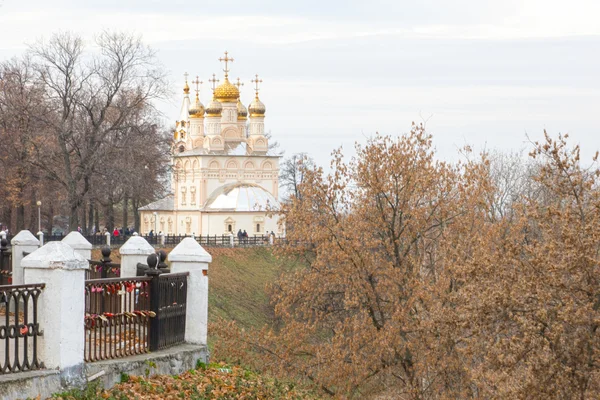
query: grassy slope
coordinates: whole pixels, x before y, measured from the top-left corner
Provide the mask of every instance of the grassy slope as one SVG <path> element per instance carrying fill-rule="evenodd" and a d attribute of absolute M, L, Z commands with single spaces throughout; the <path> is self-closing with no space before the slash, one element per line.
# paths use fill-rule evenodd
<path fill-rule="evenodd" d="M 269 305 L 265 288 L 268 283 L 274 282 L 281 273 L 296 268 L 298 264 L 288 259 L 282 259 L 275 257 L 270 248 L 240 248 L 238 249 L 207 249 L 213 256 L 213 262 L 210 266 L 209 275 L 209 321 L 213 321 L 218 317 L 237 321 L 240 325 L 250 327 L 257 327 L 269 322 L 272 317 L 272 309 Z"/>
<path fill-rule="evenodd" d="M 247 327 L 258 327 L 268 323 L 272 315 L 272 309 L 269 305 L 265 287 L 269 282 L 274 282 L 282 272 L 296 268 L 300 265 L 292 260 L 276 258 L 269 247 L 258 247 L 254 248 L 237 248 L 233 249 L 213 248 L 205 249 L 213 256 L 213 261 L 209 267 L 209 323 L 219 317 L 236 321 L 241 325 Z M 111 257 L 113 262 L 120 263 L 120 257 L 117 250 L 113 250 Z M 101 258 L 99 249 L 94 249 L 92 259 L 97 260 Z M 172 249 L 164 249 L 168 252 Z"/>

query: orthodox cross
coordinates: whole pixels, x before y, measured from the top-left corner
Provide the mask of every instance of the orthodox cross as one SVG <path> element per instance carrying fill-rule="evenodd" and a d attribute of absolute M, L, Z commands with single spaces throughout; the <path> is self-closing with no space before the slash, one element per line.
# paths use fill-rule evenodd
<path fill-rule="evenodd" d="M 255 74 L 255 79 L 252 79 L 251 82 L 255 84 L 255 90 L 257 99 L 258 97 L 258 93 L 260 89 L 259 88 L 259 84 L 263 82 L 262 79 L 259 79 L 258 74 Z"/>
<path fill-rule="evenodd" d="M 207 80 L 212 83 L 212 86 L 213 94 L 216 88 L 216 83 L 220 81 L 217 78 L 216 80 L 216 76 L 213 72 L 212 79 Z"/>
<path fill-rule="evenodd" d="M 225 77 L 229 76 L 228 75 L 229 70 L 228 65 L 229 62 L 233 62 L 235 60 L 232 58 L 228 57 L 228 52 L 226 51 L 224 52 L 225 56 L 224 58 L 219 58 L 219 62 L 220 61 L 225 63 L 225 67 L 223 70 L 225 73 Z"/>
<path fill-rule="evenodd" d="M 199 93 L 199 84 L 200 86 L 203 82 L 204 81 L 199 81 L 199 76 L 196 76 L 196 80 L 191 83 L 196 85 L 196 89 L 195 89 L 197 97 Z"/>
<path fill-rule="evenodd" d="M 241 82 L 240 78 L 238 76 L 237 81 L 237 82 L 233 84 L 238 87 L 238 91 L 241 87 L 241 86 L 245 85 L 243 84 L 245 83 Z"/>

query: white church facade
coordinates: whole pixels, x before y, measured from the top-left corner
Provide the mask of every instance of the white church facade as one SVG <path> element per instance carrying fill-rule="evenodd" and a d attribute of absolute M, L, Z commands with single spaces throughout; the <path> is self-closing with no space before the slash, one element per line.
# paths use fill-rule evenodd
<path fill-rule="evenodd" d="M 269 154 L 268 139 L 265 135 L 264 123 L 266 108 L 259 98 L 259 85 L 262 81 L 257 76 L 252 81 L 255 85 L 255 96 L 247 108 L 241 103 L 240 92 L 241 83 L 238 77 L 236 84 L 229 82 L 229 63 L 233 61 L 225 51 L 225 57 L 218 60 L 225 63 L 223 82 L 217 87 L 215 75 L 209 80 L 212 84 L 213 97 L 206 107 L 200 102 L 198 76 L 192 83 L 196 85 L 194 103 L 190 101 L 187 77 L 185 82 L 183 102 L 174 134 L 172 161 L 171 186 L 172 193 L 164 198 L 140 208 L 141 233 L 147 235 L 151 231 L 172 235 L 221 235 L 245 230 L 248 235 L 283 234 L 283 228 L 278 222 L 279 156 Z"/>

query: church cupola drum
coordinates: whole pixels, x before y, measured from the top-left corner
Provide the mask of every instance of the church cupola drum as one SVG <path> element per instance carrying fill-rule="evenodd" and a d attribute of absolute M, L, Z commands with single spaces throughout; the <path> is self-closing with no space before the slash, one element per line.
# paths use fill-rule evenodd
<path fill-rule="evenodd" d="M 250 235 L 265 235 L 272 232 L 283 236 L 284 230 L 278 220 L 279 166 L 279 155 L 270 153 L 264 126 L 266 108 L 259 97 L 261 79 L 256 75 L 250 81 L 254 87 L 254 97 L 246 108 L 240 91 L 244 84 L 240 78 L 232 83 L 229 79 L 230 68 L 234 60 L 226 51 L 223 57 L 217 58 L 222 64 L 223 77 L 221 81 L 214 73 L 211 78 L 212 98 L 204 105 L 201 100 L 200 86 L 202 82 L 198 76 L 190 83 L 196 86 L 193 104 L 189 97 L 190 89 L 186 72 L 182 105 L 173 138 L 172 164 L 173 168 L 170 181 L 170 192 L 166 197 L 140 208 L 141 234 L 156 233 L 182 235 L 209 235 L 234 234 L 239 230 L 244 230 Z"/>

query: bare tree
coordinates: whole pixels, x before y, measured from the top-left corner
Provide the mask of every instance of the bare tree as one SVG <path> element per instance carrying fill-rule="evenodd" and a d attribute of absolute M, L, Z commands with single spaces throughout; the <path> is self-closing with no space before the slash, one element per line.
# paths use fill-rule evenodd
<path fill-rule="evenodd" d="M 286 191 L 287 197 L 301 198 L 301 194 L 300 189 L 302 184 L 305 180 L 306 172 L 314 167 L 314 160 L 305 153 L 297 153 L 284 160 L 280 167 L 280 184 L 285 191 Z"/>
<path fill-rule="evenodd" d="M 20 230 L 26 227 L 33 228 L 31 214 L 27 224 L 25 220 L 26 208 L 34 207 L 39 178 L 36 170 L 29 168 L 28 162 L 31 155 L 31 148 L 35 141 L 39 141 L 43 131 L 43 127 L 38 118 L 39 114 L 44 112 L 45 107 L 42 101 L 43 89 L 35 80 L 33 68 L 28 58 L 10 60 L 0 64 L 0 162 L 2 166 L 2 178 L 6 202 L 3 206 L 8 208 L 9 213 L 4 216 L 6 224 L 10 224 L 11 209 L 16 209 L 15 229 Z"/>
<path fill-rule="evenodd" d="M 78 225 L 82 207 L 90 189 L 93 175 L 99 170 L 111 167 L 120 160 L 110 157 L 109 147 L 120 138 L 124 130 L 134 127 L 137 120 L 130 117 L 144 108 L 152 108 L 151 101 L 161 97 L 166 93 L 165 71 L 159 67 L 154 51 L 144 45 L 139 37 L 121 33 L 104 32 L 95 40 L 99 50 L 95 55 L 85 54 L 83 40 L 73 33 L 62 33 L 53 35 L 48 42 L 41 41 L 30 47 L 30 54 L 34 57 L 39 78 L 46 88 L 46 99 L 51 111 L 42 116 L 57 143 L 57 148 L 36 147 L 38 156 L 34 163 L 45 171 L 51 179 L 66 189 L 69 207 L 69 223 L 71 230 Z"/>

